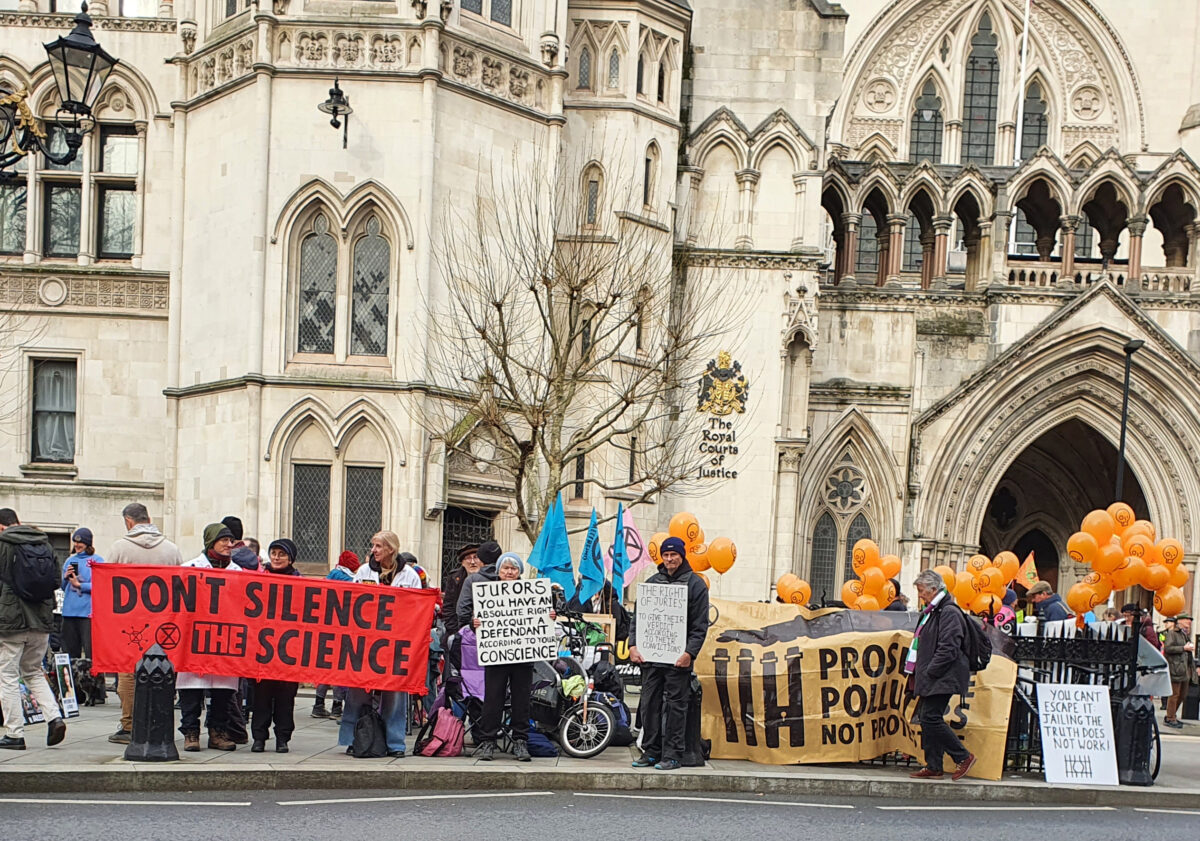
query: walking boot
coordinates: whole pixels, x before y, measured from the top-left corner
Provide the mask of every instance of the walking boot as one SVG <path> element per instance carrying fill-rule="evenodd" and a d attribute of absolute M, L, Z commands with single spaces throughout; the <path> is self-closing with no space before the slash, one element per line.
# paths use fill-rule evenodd
<path fill-rule="evenodd" d="M 285 738 L 277 738 L 276 749 L 276 753 L 288 753 L 289 751 L 288 742 L 289 740 Z"/>
<path fill-rule="evenodd" d="M 330 714 L 322 701 L 316 701 L 313 706 L 310 715 L 314 718 L 329 718 Z M 335 701 L 335 707 L 338 705 Z"/>
<path fill-rule="evenodd" d="M 517 762 L 527 762 L 531 761 L 531 756 L 528 749 L 527 742 L 520 740 L 516 740 L 513 744 L 513 755 Z"/>
<path fill-rule="evenodd" d="M 329 717 L 334 718 L 340 718 L 343 713 L 343 702 L 339 700 L 334 700 L 329 713 Z"/>
<path fill-rule="evenodd" d="M 223 751 L 232 751 L 236 750 L 236 745 L 223 731 L 215 731 L 209 730 L 208 748 Z"/>
<path fill-rule="evenodd" d="M 495 743 L 491 741 L 486 741 L 481 744 L 475 752 L 476 758 L 482 761 L 493 761 L 496 747 Z"/>
<path fill-rule="evenodd" d="M 184 733 L 184 751 L 189 752 L 198 752 L 201 750 L 199 737 L 199 733 Z"/>

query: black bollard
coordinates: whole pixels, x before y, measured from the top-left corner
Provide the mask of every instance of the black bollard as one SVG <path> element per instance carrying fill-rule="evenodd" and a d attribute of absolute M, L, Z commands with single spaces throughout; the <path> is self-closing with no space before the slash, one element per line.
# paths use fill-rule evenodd
<path fill-rule="evenodd" d="M 1122 700 L 1117 710 L 1114 723 L 1119 782 L 1126 785 L 1150 786 L 1155 783 L 1150 769 L 1151 751 L 1154 734 L 1155 712 L 1152 698 L 1147 696 L 1129 695 Z"/>
<path fill-rule="evenodd" d="M 135 690 L 131 741 L 124 752 L 124 759 L 131 761 L 179 761 L 179 756 L 175 744 L 174 721 L 175 671 L 165 652 L 158 644 L 154 644 L 144 653 L 135 670 Z"/>

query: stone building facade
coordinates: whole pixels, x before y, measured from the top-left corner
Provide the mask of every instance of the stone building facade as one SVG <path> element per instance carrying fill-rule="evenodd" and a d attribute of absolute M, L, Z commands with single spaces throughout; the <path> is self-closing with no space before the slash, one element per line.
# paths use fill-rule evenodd
<path fill-rule="evenodd" d="M 295 535 L 316 570 L 384 523 L 432 567 L 459 542 L 491 533 L 518 548 L 506 483 L 466 446 L 446 454 L 416 420 L 429 399 L 429 311 L 439 298 L 434 245 L 450 210 L 471 206 L 501 158 L 517 167 L 537 165 L 593 203 L 605 232 L 634 224 L 673 238 L 684 282 L 702 284 L 735 269 L 724 296 L 750 314 L 723 346 L 751 384 L 746 412 L 712 420 L 738 442 L 703 496 L 665 496 L 634 511 L 646 538 L 682 509 L 739 544 L 739 564 L 712 586 L 723 597 L 763 599 L 780 573 L 793 570 L 833 597 L 846 574 L 848 546 L 870 535 L 914 570 L 982 551 L 1033 552 L 1044 575 L 1064 587 L 1078 576 L 1064 542 L 1083 513 L 1112 501 L 1127 339 L 1146 342 L 1132 359 L 1126 499 L 1197 557 L 1200 498 L 1200 219 L 1200 12 L 1191 0 L 1153 0 L 1130 16 L 1123 0 L 1039 0 L 1033 6 L 1024 86 L 1020 72 L 1022 9 L 1020 0 L 689 0 L 183 0 L 138 6 L 94 2 L 96 39 L 120 58 L 78 162 L 64 170 L 36 160 L 0 179 L 0 298 L 5 312 L 6 437 L 0 440 L 0 490 L 26 518 L 61 534 L 86 523 L 102 547 L 118 535 L 123 502 L 143 498 L 187 552 L 197 548 L 203 524 L 235 512 L 255 536 Z M 70 26 L 47 0 L 6 0 L 0 80 L 51 116 L 54 88 L 40 45 Z M 336 80 L 354 107 L 343 138 L 316 109 Z M 590 488 L 566 507 L 577 525 L 595 508 L 610 516 L 623 496 Z M 636 183 L 630 197 L 603 184 Z"/>

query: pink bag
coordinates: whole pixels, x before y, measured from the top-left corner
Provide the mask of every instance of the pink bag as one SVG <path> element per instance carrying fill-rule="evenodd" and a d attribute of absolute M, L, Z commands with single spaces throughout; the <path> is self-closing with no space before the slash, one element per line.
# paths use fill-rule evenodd
<path fill-rule="evenodd" d="M 465 731 L 463 722 L 455 716 L 450 708 L 442 707 L 434 711 L 434 720 L 432 733 L 424 744 L 418 745 L 417 753 L 422 756 L 456 757 L 461 755 L 463 750 Z"/>

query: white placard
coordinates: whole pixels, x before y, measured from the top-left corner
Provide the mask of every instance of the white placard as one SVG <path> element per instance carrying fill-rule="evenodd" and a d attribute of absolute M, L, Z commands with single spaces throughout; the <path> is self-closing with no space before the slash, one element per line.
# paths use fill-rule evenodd
<path fill-rule="evenodd" d="M 639 586 L 636 608 L 636 646 L 645 662 L 674 665 L 685 651 L 687 636 L 688 587 L 681 585 L 644 583 Z"/>
<path fill-rule="evenodd" d="M 1059 784 L 1119 785 L 1109 691 L 1105 685 L 1038 684 L 1037 689 L 1044 772 L 1046 783 Z"/>
<path fill-rule="evenodd" d="M 552 582 L 547 578 L 473 583 L 474 615 L 481 621 L 477 631 L 478 661 L 481 666 L 513 664 L 555 659 L 558 651 L 554 621 L 549 617 L 553 607 Z"/>
<path fill-rule="evenodd" d="M 73 672 L 69 654 L 65 652 L 56 652 L 54 655 L 55 673 L 59 690 L 60 704 L 65 718 L 78 717 L 80 713 L 75 689 Z"/>

